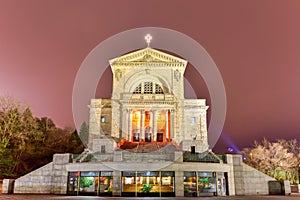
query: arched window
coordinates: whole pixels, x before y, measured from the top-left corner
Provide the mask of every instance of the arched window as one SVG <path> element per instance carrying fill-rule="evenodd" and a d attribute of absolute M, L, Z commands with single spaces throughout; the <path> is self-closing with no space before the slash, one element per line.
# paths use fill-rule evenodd
<path fill-rule="evenodd" d="M 135 89 L 133 92 L 135 94 L 164 94 L 162 87 L 158 84 L 153 82 L 143 82 L 145 83 L 140 83 Z"/>

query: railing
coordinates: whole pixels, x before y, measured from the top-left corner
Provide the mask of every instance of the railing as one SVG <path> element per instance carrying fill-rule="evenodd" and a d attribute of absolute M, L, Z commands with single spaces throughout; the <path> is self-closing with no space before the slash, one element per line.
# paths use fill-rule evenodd
<path fill-rule="evenodd" d="M 173 101 L 174 99 L 173 95 L 167 94 L 136 94 L 128 93 L 124 93 L 123 95 L 122 93 L 122 97 L 125 101 L 125 99 L 130 100 L 148 101 Z"/>
<path fill-rule="evenodd" d="M 184 152 L 183 155 L 183 161 L 186 162 L 197 162 L 214 163 L 222 163 L 220 162 L 226 163 L 226 160 L 224 156 L 223 155 L 219 155 L 208 153 L 210 152 L 202 153 L 198 153 Z"/>
<path fill-rule="evenodd" d="M 129 152 L 123 151 L 125 152 L 118 152 L 122 154 L 121 156 L 121 160 L 118 161 L 122 161 L 127 162 L 130 161 L 174 161 L 175 155 L 174 157 L 174 153 L 153 152 L 151 153 L 137 153 Z M 83 154 L 79 155 L 74 155 L 73 153 L 73 162 L 110 162 L 114 161 L 114 156 L 118 156 L 121 154 L 107 153 L 88 153 L 84 155 Z"/>
<path fill-rule="evenodd" d="M 98 153 L 94 154 L 93 155 L 96 161 L 111 161 L 109 162 L 113 161 L 114 155 L 113 153 L 106 153 L 104 154 Z"/>
<path fill-rule="evenodd" d="M 162 153 L 158 152 L 148 153 L 139 153 L 123 152 L 123 161 L 174 161 L 174 153 Z"/>
<path fill-rule="evenodd" d="M 72 157 L 72 161 L 75 162 L 94 162 L 103 161 L 101 162 L 109 161 L 113 161 L 114 155 L 113 153 L 88 153 L 84 154 L 73 154 Z"/>

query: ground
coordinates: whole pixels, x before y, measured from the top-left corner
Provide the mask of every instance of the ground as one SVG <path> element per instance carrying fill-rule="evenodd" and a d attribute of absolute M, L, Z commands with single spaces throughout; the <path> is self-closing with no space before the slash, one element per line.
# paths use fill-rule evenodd
<path fill-rule="evenodd" d="M 281 199 L 286 200 L 293 200 L 300 199 L 300 194 L 293 194 L 289 196 L 243 196 L 221 197 L 199 197 L 195 198 L 191 197 L 173 197 L 153 198 L 155 197 L 148 198 L 122 197 L 103 197 L 71 196 L 47 195 L 6 195 L 2 194 L 1 196 L 0 194 L 0 200 L 42 200 L 40 199 L 47 200 L 102 200 L 106 199 L 115 200 L 130 200 L 134 199 L 139 200 L 137 199 L 150 200 L 166 200 L 170 199 L 181 200 L 191 199 L 212 200 L 273 200 L 277 200 Z"/>

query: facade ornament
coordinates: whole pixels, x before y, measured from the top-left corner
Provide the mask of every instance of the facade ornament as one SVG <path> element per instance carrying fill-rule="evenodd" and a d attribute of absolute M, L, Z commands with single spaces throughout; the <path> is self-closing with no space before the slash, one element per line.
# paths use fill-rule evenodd
<path fill-rule="evenodd" d="M 116 72 L 115 77 L 117 80 L 118 82 L 122 77 L 122 73 L 120 69 L 117 69 Z"/>
<path fill-rule="evenodd" d="M 178 69 L 174 72 L 174 77 L 178 82 L 181 77 L 181 74 Z"/>

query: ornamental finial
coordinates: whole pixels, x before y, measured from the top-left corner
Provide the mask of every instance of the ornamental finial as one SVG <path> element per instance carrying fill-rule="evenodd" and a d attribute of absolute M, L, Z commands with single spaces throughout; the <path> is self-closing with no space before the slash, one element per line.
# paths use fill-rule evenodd
<path fill-rule="evenodd" d="M 148 33 L 145 37 L 145 39 L 149 48 L 150 44 L 150 43 L 152 39 L 152 36 L 149 34 Z"/>

